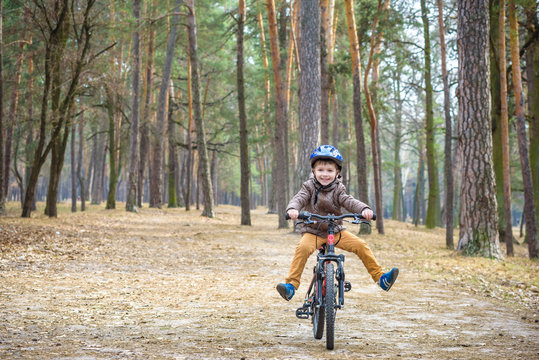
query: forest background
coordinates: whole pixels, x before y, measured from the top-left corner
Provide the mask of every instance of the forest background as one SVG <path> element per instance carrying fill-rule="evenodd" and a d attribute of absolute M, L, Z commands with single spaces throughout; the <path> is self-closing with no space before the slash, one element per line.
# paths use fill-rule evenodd
<path fill-rule="evenodd" d="M 30 217 L 36 201 L 46 201 L 45 214 L 57 217 L 57 202 L 72 201 L 72 211 L 84 210 L 86 201 L 113 209 L 121 200 L 129 211 L 142 207 L 204 207 L 203 215 L 212 217 L 214 204 L 242 205 L 242 224 L 250 224 L 249 209 L 267 205 L 270 213 L 283 213 L 286 202 L 309 174 L 307 156 L 317 145 L 328 142 L 338 147 L 346 160 L 342 178 L 350 193 L 371 204 L 378 214 L 377 231 L 383 233 L 383 218 L 448 228 L 447 246 L 453 248 L 453 225 L 462 229 L 457 249 L 502 258 L 498 241 L 515 242 L 511 227 L 526 222 L 530 257 L 537 257 L 536 230 L 538 199 L 538 114 L 539 64 L 537 4 L 532 0 L 508 1 L 506 26 L 505 1 L 397 1 L 381 0 L 301 2 L 297 1 L 186 1 L 4 0 L 1 4 L 1 79 L 0 210 L 6 201 L 21 202 L 22 217 Z M 462 58 L 467 46 L 478 45 L 488 62 L 475 70 L 485 81 L 481 88 L 468 87 Z M 484 131 L 472 134 L 484 156 L 484 164 L 475 163 L 467 151 L 474 148 L 467 138 L 466 125 L 471 118 Z M 480 173 L 492 178 L 474 199 L 463 195 L 470 182 L 480 182 L 482 175 L 471 177 L 465 170 L 470 163 Z M 466 227 L 493 226 L 497 235 L 489 234 L 485 243 L 466 240 Z M 458 36 L 460 31 L 474 22 L 467 17 L 471 12 L 483 21 L 484 32 L 478 38 Z M 473 211 L 489 225 L 465 223 Z M 483 117 L 478 120 L 467 116 L 470 107 Z M 486 96 L 469 99 L 467 92 Z M 288 224 L 280 218 L 279 228 Z"/>

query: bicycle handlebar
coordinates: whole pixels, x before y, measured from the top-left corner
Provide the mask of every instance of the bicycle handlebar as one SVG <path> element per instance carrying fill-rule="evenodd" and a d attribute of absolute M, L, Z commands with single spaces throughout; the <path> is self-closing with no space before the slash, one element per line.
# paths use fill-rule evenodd
<path fill-rule="evenodd" d="M 312 217 L 322 220 L 329 221 L 334 221 L 341 220 L 347 218 L 352 218 L 358 221 L 362 219 L 366 219 L 360 214 L 351 213 L 339 215 L 335 215 L 331 214 L 325 216 L 305 211 L 301 211 L 298 216 L 298 219 L 303 220 L 311 220 L 311 216 Z M 287 212 L 285 215 L 286 220 L 291 220 Z M 376 214 L 373 214 L 372 220 L 376 220 Z"/>

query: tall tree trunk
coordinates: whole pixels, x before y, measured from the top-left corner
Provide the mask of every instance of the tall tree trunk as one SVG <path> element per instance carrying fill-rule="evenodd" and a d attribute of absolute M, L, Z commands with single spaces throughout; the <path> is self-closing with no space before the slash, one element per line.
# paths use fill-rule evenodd
<path fill-rule="evenodd" d="M 356 140 L 356 145 L 357 159 L 356 160 L 358 188 L 358 198 L 362 201 L 368 202 L 368 192 L 367 169 L 366 152 L 362 117 L 361 94 L 361 68 L 359 44 L 353 4 L 353 0 L 345 0 L 347 24 L 351 58 L 352 58 L 353 86 L 353 101 L 354 121 Z M 370 233 L 370 227 L 368 226 L 362 226 L 360 233 Z"/>
<path fill-rule="evenodd" d="M 328 61 L 328 35 L 331 31 L 331 28 L 328 28 L 329 18 L 329 0 L 322 0 L 320 3 L 320 45 L 319 49 L 320 57 L 320 78 L 321 82 L 320 105 L 320 136 L 322 144 L 329 144 L 329 95 L 330 91 Z"/>
<path fill-rule="evenodd" d="M 499 52 L 499 8 L 500 0 L 489 0 L 490 20 L 490 50 L 489 54 L 490 58 L 490 87 L 492 107 L 491 110 L 492 135 L 493 139 L 493 161 L 496 183 L 496 195 L 498 207 L 497 209 L 498 217 L 498 231 L 500 239 L 505 239 L 506 230 L 507 223 L 505 217 L 505 206 L 503 182 L 503 151 L 501 130 L 502 126 L 501 121 L 501 92 L 500 66 L 498 58 Z"/>
<path fill-rule="evenodd" d="M 76 166 L 76 147 L 75 143 L 76 139 L 76 126 L 74 122 L 71 127 L 71 136 L 70 149 L 71 185 L 71 204 L 72 202 L 71 211 L 73 212 L 77 212 L 77 189 Z M 74 121 L 74 114 L 73 112 L 72 117 Z M 74 107 L 71 108 L 74 110 Z"/>
<path fill-rule="evenodd" d="M 167 131 L 168 137 L 168 169 L 167 173 L 168 187 L 168 208 L 177 208 L 178 206 L 176 186 L 176 181 L 175 181 L 177 165 L 176 144 L 175 134 L 174 113 L 175 104 L 174 103 L 174 90 L 173 81 L 170 80 L 169 90 L 168 111 L 167 125 L 168 127 Z"/>
<path fill-rule="evenodd" d="M 271 174 L 276 175 L 275 166 L 275 155 L 276 151 L 274 138 L 271 134 L 272 126 L 269 125 L 269 105 L 271 94 L 271 87 L 269 73 L 269 64 L 266 49 L 266 42 L 263 21 L 262 13 L 258 13 L 258 22 L 260 30 L 260 37 L 261 51 L 264 70 L 264 94 L 265 94 L 263 106 L 263 124 L 265 124 L 264 129 L 272 139 L 271 143 L 271 147 L 273 151 L 273 160 L 271 160 Z M 277 213 L 277 207 L 276 192 L 268 190 L 277 188 L 277 177 L 275 176 L 271 176 L 271 186 L 269 186 L 265 180 L 265 187 L 269 193 L 267 197 L 268 213 Z M 263 178 L 268 179 L 267 174 Z M 265 157 L 267 158 L 267 153 Z"/>
<path fill-rule="evenodd" d="M 159 93 L 156 124 L 156 133 L 153 139 L 153 143 L 152 174 L 150 178 L 150 207 L 161 207 L 162 195 L 162 185 L 161 180 L 163 172 L 161 166 L 163 158 L 163 139 L 166 138 L 166 103 L 168 95 L 168 90 L 172 67 L 172 62 L 174 57 L 175 45 L 176 42 L 180 8 L 184 0 L 176 0 L 173 21 L 168 37 L 167 49 Z"/>
<path fill-rule="evenodd" d="M 140 208 L 142 206 L 144 195 L 144 187 L 146 176 L 146 168 L 149 161 L 150 135 L 150 105 L 153 92 L 153 68 L 154 52 L 155 26 L 153 22 L 150 22 L 148 29 L 148 47 L 146 59 L 146 75 L 144 79 L 143 87 L 144 99 L 142 115 L 140 127 L 140 142 L 139 163 L 137 183 L 137 203 Z M 152 18 L 155 16 L 157 5 L 157 0 L 153 0 L 150 13 Z"/>
<path fill-rule="evenodd" d="M 190 47 L 188 44 L 187 51 L 188 54 L 187 65 L 188 108 L 188 114 L 187 145 L 187 156 L 185 176 L 185 192 L 184 194 L 186 211 L 189 211 L 192 198 L 191 189 L 192 191 L 192 181 L 194 178 L 194 153 L 192 144 L 193 140 L 192 136 L 194 131 L 192 88 L 192 75 L 191 66 Z M 189 44 L 189 38 L 187 40 Z"/>
<path fill-rule="evenodd" d="M 401 90 L 400 86 L 401 82 L 401 75 L 402 69 L 398 64 L 394 76 L 395 86 L 396 110 L 395 117 L 394 160 L 393 170 L 394 178 L 393 205 L 393 220 L 403 221 L 403 198 L 402 194 L 403 190 L 402 179 L 402 173 L 400 156 L 402 131 L 402 109 Z"/>
<path fill-rule="evenodd" d="M 494 191 L 495 183 L 492 162 L 492 136 L 490 130 L 489 71 L 488 44 L 488 30 L 489 12 L 487 0 L 458 0 L 458 37 L 457 44 L 459 67 L 459 138 L 462 160 L 460 233 L 457 250 L 467 254 L 501 258 L 497 228 L 497 220 L 496 199 Z M 475 21 L 468 21 L 471 17 Z"/>
<path fill-rule="evenodd" d="M 244 55 L 243 51 L 244 43 L 244 27 L 246 10 L 245 7 L 245 0 L 239 0 L 239 12 L 237 22 L 238 26 L 237 35 L 237 80 L 238 102 L 240 133 L 240 146 L 241 180 L 240 190 L 241 196 L 241 225 L 251 225 L 250 210 L 249 186 L 250 174 L 250 165 L 248 143 L 247 118 L 245 108 L 244 79 L 243 65 L 244 63 Z"/>
<path fill-rule="evenodd" d="M 377 132 L 378 122 L 374 108 L 373 102 L 370 94 L 368 78 L 374 59 L 374 55 L 377 43 L 382 41 L 382 35 L 380 31 L 377 36 L 376 31 L 379 19 L 383 12 L 387 11 L 389 4 L 389 0 L 379 0 L 378 5 L 378 10 L 372 25 L 372 32 L 370 44 L 370 53 L 364 77 L 364 89 L 367 108 L 369 116 L 371 131 L 371 143 L 373 162 L 374 183 L 376 210 L 379 214 L 377 218 L 376 225 L 377 229 L 380 234 L 384 234 L 383 209 L 383 204 L 381 186 L 381 168 L 380 159 L 377 141 L 378 137 Z"/>
<path fill-rule="evenodd" d="M 282 77 L 280 66 L 280 53 L 278 41 L 277 24 L 275 9 L 275 4 L 273 0 L 267 0 L 267 6 L 272 58 L 272 62 L 275 88 L 276 108 L 275 133 L 274 139 L 275 141 L 275 170 L 272 175 L 276 180 L 275 185 L 277 186 L 272 188 L 272 192 L 276 193 L 277 201 L 277 208 L 279 223 L 278 228 L 288 228 L 288 223 L 284 218 L 287 202 L 285 189 L 288 187 L 287 168 L 287 157 L 284 138 L 285 133 L 284 128 L 286 125 L 285 102 L 283 90 Z"/>
<path fill-rule="evenodd" d="M 536 212 L 536 223 L 539 223 L 539 38 L 534 34 L 539 28 L 539 23 L 537 17 L 537 4 L 532 1 L 526 10 L 528 26 L 528 38 L 534 37 L 533 42 L 526 52 L 526 66 L 528 89 L 529 123 L 530 155 L 530 161 L 532 174 L 534 194 L 534 201 Z"/>
<path fill-rule="evenodd" d="M 17 59 L 15 67 L 16 68 L 11 96 L 11 102 L 8 120 L 7 124 L 6 139 L 4 158 L 4 195 L 7 199 L 8 193 L 8 187 L 10 176 L 11 159 L 12 151 L 13 130 L 15 126 L 15 117 L 17 113 L 19 96 L 19 87 L 21 79 L 22 67 L 24 52 L 24 42 L 21 42 L 19 49 L 20 49 L 20 53 Z M 23 32 L 22 38 L 25 39 L 25 32 Z"/>
<path fill-rule="evenodd" d="M 509 138 L 507 92 L 506 63 L 505 28 L 505 0 L 500 0 L 498 27 L 499 34 L 498 53 L 498 58 L 500 77 L 501 127 L 501 135 L 503 174 L 502 181 L 504 197 L 504 215 L 506 227 L 504 232 L 505 238 L 506 247 L 506 252 L 508 256 L 513 256 L 513 243 L 512 226 L 511 203 L 511 189 L 510 166 L 510 159 Z"/>
<path fill-rule="evenodd" d="M 321 102 L 320 71 L 320 10 L 318 2 L 310 1 L 300 1 L 301 34 L 300 41 L 300 63 L 301 71 L 299 77 L 299 127 L 298 131 L 300 136 L 299 142 L 298 161 L 298 175 L 301 181 L 305 181 L 309 176 L 312 170 L 308 159 L 313 150 L 319 145 L 320 133 Z"/>
<path fill-rule="evenodd" d="M 129 163 L 128 182 L 126 205 L 126 210 L 131 212 L 136 211 L 136 195 L 139 157 L 138 155 L 139 145 L 138 141 L 139 129 L 139 111 L 140 89 L 140 70 L 141 66 L 140 45 L 140 35 L 139 31 L 141 22 L 140 13 L 140 0 L 133 0 L 133 14 L 136 20 L 136 28 L 133 34 L 133 72 L 132 95 L 132 109 L 130 129 Z"/>
<path fill-rule="evenodd" d="M 453 187 L 452 158 L 452 123 L 450 109 L 450 90 L 448 78 L 448 73 L 446 61 L 447 55 L 445 37 L 445 30 L 443 16 L 443 0 L 437 0 L 438 10 L 438 28 L 440 35 L 441 59 L 442 76 L 444 91 L 444 107 L 445 129 L 445 160 L 444 169 L 445 191 L 445 206 L 446 242 L 446 248 L 454 250 L 453 233 L 453 198 L 454 194 Z"/>
<path fill-rule="evenodd" d="M 523 96 L 519 50 L 518 27 L 515 0 L 508 0 L 508 15 L 510 23 L 510 31 L 511 53 L 513 87 L 516 107 L 516 122 L 517 128 L 518 144 L 524 189 L 524 210 L 526 225 L 526 238 L 528 242 L 528 250 L 530 258 L 538 258 L 537 239 L 537 231 L 532 176 L 528 152 L 528 148 L 526 132 L 526 119 Z"/>
<path fill-rule="evenodd" d="M 62 86 L 62 77 L 63 71 L 61 71 L 64 52 L 70 32 L 70 21 L 71 13 L 68 11 L 67 21 L 63 23 L 59 30 L 58 42 L 55 47 L 53 53 L 51 93 L 51 114 L 53 123 L 59 122 L 63 115 L 60 109 L 60 101 Z M 56 209 L 57 193 L 63 161 L 62 143 L 65 136 L 65 131 L 62 137 L 61 133 L 51 141 L 52 145 L 51 150 L 51 165 L 49 171 L 49 179 L 45 212 L 49 217 L 56 217 L 57 213 Z"/>
<path fill-rule="evenodd" d="M 4 140 L 3 136 L 4 130 L 4 112 L 3 89 L 3 75 L 2 71 L 3 65 L 3 30 L 3 2 L 4 1 L 0 0 L 0 189 L 4 189 L 4 182 L 8 180 L 4 178 L 4 164 L 2 159 L 4 158 Z M 6 214 L 4 191 L 0 191 L 0 216 Z"/>
<path fill-rule="evenodd" d="M 86 190 L 85 167 L 85 160 L 83 156 L 84 150 L 85 139 L 84 134 L 84 112 L 82 112 L 80 116 L 79 129 L 79 145 L 77 159 L 77 170 L 76 170 L 80 188 L 81 206 L 81 211 L 85 211 Z"/>
<path fill-rule="evenodd" d="M 421 0 L 421 8 L 423 24 L 425 47 L 424 45 L 425 71 L 425 84 L 426 106 L 426 139 L 427 161 L 427 167 L 429 188 L 427 212 L 426 225 L 427 228 L 433 228 L 437 225 L 439 225 L 440 213 L 439 188 L 438 183 L 438 175 L 434 145 L 435 141 L 434 134 L 433 96 L 431 68 L 431 59 L 430 34 L 426 3 L 425 0 Z"/>
<path fill-rule="evenodd" d="M 21 192 L 21 207 L 24 206 L 24 199 L 31 169 L 32 158 L 33 152 L 32 153 L 34 138 L 34 127 L 33 125 L 34 121 L 33 117 L 34 83 L 34 71 L 33 51 L 29 51 L 27 55 L 27 74 L 28 78 L 26 88 L 26 104 L 27 112 L 26 141 L 24 153 L 25 155 L 25 160 L 24 183 L 23 192 Z M 25 19 L 29 19 L 30 15 L 30 10 L 25 11 Z M 35 197 L 32 202 L 31 211 L 35 210 Z M 30 34 L 29 44 L 32 44 L 33 40 Z"/>
<path fill-rule="evenodd" d="M 110 88 L 106 84 L 105 87 L 107 102 L 108 124 L 108 139 L 109 161 L 109 182 L 107 198 L 106 209 L 116 209 L 116 189 L 118 180 L 117 155 L 117 147 L 120 145 L 115 142 L 116 138 L 115 109 L 116 106 L 115 101 L 115 96 Z"/>
<path fill-rule="evenodd" d="M 92 162 L 91 190 L 90 195 L 91 204 L 96 205 L 101 203 L 103 196 L 103 190 L 101 185 L 104 174 L 101 170 L 105 168 L 103 162 L 106 156 L 106 138 L 105 136 L 107 125 L 106 119 L 103 118 L 101 124 L 96 124 L 95 133 L 93 137 Z"/>
<path fill-rule="evenodd" d="M 61 137 L 57 137 L 51 149 L 51 161 L 48 186 L 45 214 L 51 217 L 57 217 L 57 204 L 58 190 L 60 183 L 65 156 L 66 147 L 69 136 L 71 119 L 66 119 L 63 133 Z M 67 114 L 64 116 L 69 116 L 72 114 Z"/>
<path fill-rule="evenodd" d="M 414 194 L 413 224 L 417 227 L 421 221 L 422 224 L 422 210 L 424 202 L 424 162 L 423 143 L 423 139 L 424 135 L 420 129 L 418 136 L 418 168 L 416 186 Z"/>
<path fill-rule="evenodd" d="M 195 14 L 194 0 L 187 1 L 188 9 L 189 50 L 189 54 L 191 61 L 192 86 L 193 96 L 194 119 L 197 132 L 197 149 L 199 157 L 199 165 L 201 173 L 202 187 L 204 198 L 204 208 L 201 216 L 214 217 L 214 210 L 213 191 L 211 181 L 209 166 L 209 160 L 206 147 L 205 130 L 202 115 L 200 91 L 200 85 L 198 64 L 197 35 L 196 19 Z"/>

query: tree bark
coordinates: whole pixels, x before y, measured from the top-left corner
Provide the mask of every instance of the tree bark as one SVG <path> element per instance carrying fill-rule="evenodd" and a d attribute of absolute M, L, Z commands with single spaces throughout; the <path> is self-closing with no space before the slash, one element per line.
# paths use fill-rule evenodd
<path fill-rule="evenodd" d="M 168 208 L 177 208 L 178 206 L 176 184 L 175 178 L 177 166 L 176 143 L 175 134 L 174 111 L 175 106 L 174 101 L 174 90 L 173 81 L 170 79 L 169 89 L 168 112 L 167 122 L 168 130 L 167 128 L 168 140 L 168 169 L 167 173 L 168 187 Z"/>
<path fill-rule="evenodd" d="M 144 99 L 142 115 L 140 127 L 140 154 L 137 182 L 137 203 L 139 207 L 142 207 L 144 196 L 144 186 L 146 178 L 146 169 L 149 162 L 150 134 L 150 107 L 153 90 L 153 72 L 155 29 L 154 23 L 150 22 L 148 29 L 148 47 L 146 61 L 146 75 L 144 79 L 143 87 Z M 155 17 L 155 14 L 157 6 L 157 0 L 153 0 L 150 13 L 152 18 Z"/>
<path fill-rule="evenodd" d="M 2 71 L 3 65 L 3 30 L 3 2 L 4 1 L 0 0 L 0 189 L 4 189 L 4 184 L 7 180 L 4 177 L 4 165 L 3 161 L 4 157 L 4 140 L 3 136 L 4 130 L 4 112 L 3 89 L 3 75 Z M 3 191 L 0 191 L 0 216 L 4 215 L 6 214 L 5 201 L 5 196 Z"/>
<path fill-rule="evenodd" d="M 424 136 L 421 129 L 418 134 L 418 166 L 416 186 L 414 194 L 414 204 L 413 223 L 417 227 L 421 221 L 422 224 L 422 210 L 424 202 L 424 164 L 423 141 Z"/>
<path fill-rule="evenodd" d="M 499 246 L 497 223 L 496 197 L 494 192 L 495 184 L 492 162 L 492 136 L 490 130 L 489 71 L 488 44 L 488 29 L 489 13 L 487 0 L 458 0 L 458 33 L 457 44 L 459 67 L 459 138 L 462 160 L 460 234 L 457 250 L 466 254 L 502 258 Z"/>
<path fill-rule="evenodd" d="M 200 85 L 198 63 L 197 34 L 196 19 L 195 13 L 194 0 L 187 1 L 188 11 L 189 47 L 189 53 L 191 64 L 192 85 L 193 97 L 194 119 L 197 131 L 197 150 L 199 157 L 199 165 L 201 172 L 204 208 L 202 212 L 202 216 L 210 217 L 214 217 L 214 210 L 213 191 L 211 181 L 209 166 L 209 160 L 206 147 L 205 130 L 201 108 Z"/>
<path fill-rule="evenodd" d="M 380 159 L 377 141 L 378 138 L 377 133 L 378 122 L 374 108 L 373 102 L 370 94 L 368 78 L 374 59 L 374 55 L 377 44 L 382 41 L 382 33 L 380 32 L 376 35 L 376 31 L 379 19 L 383 12 L 387 11 L 389 4 L 389 0 L 379 0 L 378 5 L 378 10 L 372 25 L 372 31 L 370 45 L 370 53 L 364 77 L 364 89 L 367 108 L 369 116 L 371 131 L 371 143 L 373 162 L 373 167 L 375 196 L 376 210 L 379 214 L 377 218 L 376 225 L 377 229 L 380 234 L 384 234 L 383 209 L 383 204 L 381 186 L 381 168 Z"/>
<path fill-rule="evenodd" d="M 421 6 L 424 34 L 425 48 L 424 52 L 425 66 L 425 87 L 426 109 L 426 138 L 427 168 L 429 188 L 426 224 L 426 228 L 433 228 L 440 223 L 440 205 L 439 196 L 438 175 L 434 145 L 435 140 L 434 135 L 433 95 L 431 68 L 431 57 L 430 36 L 429 23 L 427 13 L 428 12 L 425 0 L 421 0 Z"/>
<path fill-rule="evenodd" d="M 15 65 L 16 70 L 13 83 L 13 88 L 11 91 L 11 102 L 7 124 L 6 139 L 4 158 L 4 195 L 7 199 L 8 193 L 8 187 L 10 176 L 11 159 L 12 153 L 13 130 L 15 126 L 15 117 L 18 109 L 19 91 L 19 87 L 21 79 L 22 67 L 24 52 L 24 40 L 20 45 L 20 52 Z M 26 38 L 24 33 L 23 33 L 22 39 Z"/>
<path fill-rule="evenodd" d="M 506 227 L 504 232 L 507 256 L 513 256 L 513 242 L 512 225 L 511 200 L 510 156 L 509 140 L 507 88 L 506 67 L 505 24 L 505 0 L 500 0 L 498 24 L 498 30 L 499 34 L 498 39 L 498 59 L 500 75 L 500 96 L 501 110 L 500 114 L 501 118 L 501 136 L 502 154 L 503 172 L 502 181 L 504 197 L 504 215 Z"/>
<path fill-rule="evenodd" d="M 516 11 L 515 0 L 508 0 L 508 15 L 510 23 L 510 31 L 511 53 L 513 87 L 516 109 L 516 120 L 519 152 L 524 190 L 524 211 L 526 222 L 526 239 L 528 243 L 529 258 L 538 258 L 537 239 L 537 231 L 532 176 L 528 150 L 526 131 L 526 117 L 523 97 L 520 60 L 519 51 L 518 26 Z"/>
<path fill-rule="evenodd" d="M 505 239 L 506 229 L 504 192 L 503 183 L 503 165 L 501 123 L 501 93 L 500 66 L 498 58 L 499 54 L 499 0 L 489 0 L 490 18 L 490 64 L 491 100 L 492 104 L 491 113 L 492 132 L 493 142 L 493 161 L 496 183 L 501 185 L 496 186 L 496 195 L 498 207 L 498 231 L 500 239 Z"/>
<path fill-rule="evenodd" d="M 445 191 L 445 206 L 446 242 L 446 248 L 454 250 L 453 231 L 453 199 L 454 193 L 453 189 L 452 156 L 452 122 L 450 110 L 450 91 L 447 66 L 447 55 L 445 37 L 445 30 L 443 16 L 443 0 L 437 0 L 438 10 L 438 28 L 440 36 L 441 60 L 442 75 L 444 92 L 444 107 L 445 129 L 445 160 L 444 169 Z"/>
<path fill-rule="evenodd" d="M 81 211 L 85 211 L 86 190 L 85 167 L 84 165 L 85 161 L 83 155 L 83 150 L 85 145 L 84 128 L 84 112 L 82 112 L 80 116 L 80 120 L 78 129 L 79 137 L 79 145 L 77 159 L 77 168 L 76 172 L 79 183 L 80 188 L 81 206 Z"/>
<path fill-rule="evenodd" d="M 361 98 L 361 68 L 359 44 L 353 4 L 353 0 L 345 0 L 348 34 L 350 46 L 350 52 L 352 60 L 353 84 L 353 104 L 357 159 L 356 164 L 357 170 L 358 192 L 358 198 L 362 201 L 368 201 L 368 192 L 367 169 L 366 153 L 362 115 Z M 371 228 L 366 226 L 361 232 L 363 233 Z"/>
<path fill-rule="evenodd" d="M 402 67 L 398 64 L 393 78 L 395 82 L 395 96 L 396 102 L 395 117 L 394 152 L 394 161 L 393 168 L 394 180 L 393 203 L 393 214 L 392 219 L 394 220 L 403 221 L 403 196 L 402 173 L 400 156 L 402 131 L 402 110 L 401 87 L 400 89 L 401 79 Z"/>
<path fill-rule="evenodd" d="M 245 0 L 239 0 L 239 12 L 237 22 L 238 26 L 237 35 L 237 80 L 238 102 L 240 135 L 240 146 L 241 180 L 240 189 L 241 197 L 241 225 L 251 225 L 250 210 L 249 185 L 250 175 L 250 165 L 248 143 L 247 118 L 245 107 L 244 80 L 244 73 L 243 69 L 244 59 L 244 27 L 246 10 L 245 7 Z"/>
<path fill-rule="evenodd" d="M 300 136 L 298 154 L 298 176 L 301 181 L 305 181 L 309 176 L 311 172 L 311 166 L 309 161 L 309 157 L 313 150 L 319 145 L 320 135 L 321 102 L 320 53 L 320 10 L 318 2 L 310 1 L 300 1 L 300 22 L 301 26 L 300 49 L 300 63 L 301 71 L 299 77 L 299 127 L 298 131 Z"/>
<path fill-rule="evenodd" d="M 75 145 L 76 137 L 76 126 L 74 122 L 71 127 L 71 136 L 70 149 L 71 185 L 71 211 L 76 213 L 77 209 L 77 189 L 76 166 L 76 143 Z M 74 119 L 74 112 L 71 117 Z M 74 107 L 71 108 L 74 110 Z"/>
<path fill-rule="evenodd" d="M 187 81 L 188 93 L 188 114 L 187 145 L 187 156 L 185 176 L 185 192 L 184 194 L 186 211 L 189 211 L 191 202 L 192 195 L 191 194 L 192 180 L 194 177 L 194 156 L 192 144 L 193 141 L 192 136 L 194 129 L 193 109 L 192 88 L 192 78 L 190 48 L 188 45 L 187 51 L 188 55 L 187 64 L 187 69 L 188 77 Z M 189 38 L 188 41 L 189 44 Z"/>
<path fill-rule="evenodd" d="M 539 223 L 539 131 L 539 40 L 536 35 L 533 42 L 529 47 L 526 53 L 526 66 L 528 90 L 529 122 L 530 162 L 533 182 L 534 196 L 534 201 L 536 212 L 536 224 Z M 528 27 L 528 36 L 532 37 L 539 27 L 537 16 L 537 3 L 530 2 L 530 6 L 526 9 Z"/>
<path fill-rule="evenodd" d="M 279 228 L 288 228 L 288 223 L 284 218 L 287 202 L 285 189 L 288 187 L 287 168 L 287 157 L 284 138 L 286 122 L 285 103 L 282 80 L 282 75 L 280 65 L 280 53 L 278 41 L 277 23 L 275 11 L 275 4 L 273 0 L 267 0 L 266 4 L 267 6 L 270 37 L 272 60 L 272 64 L 274 77 L 276 106 L 275 134 L 274 138 L 275 144 L 275 170 L 272 175 L 276 180 L 275 184 L 276 186 L 272 188 L 272 192 L 276 193 Z"/>
<path fill-rule="evenodd" d="M 168 94 L 169 81 L 170 81 L 176 41 L 180 8 L 184 0 L 176 0 L 175 4 L 173 22 L 168 37 L 167 49 L 159 93 L 158 102 L 156 124 L 156 133 L 153 141 L 152 174 L 150 178 L 150 207 L 161 207 L 162 195 L 162 185 L 161 180 L 163 172 L 161 164 L 163 159 L 163 139 L 166 138 L 166 105 Z"/>
<path fill-rule="evenodd" d="M 107 100 L 108 126 L 108 139 L 109 161 L 109 184 L 107 198 L 106 209 L 116 209 L 116 190 L 118 179 L 117 156 L 117 147 L 120 145 L 116 143 L 116 128 L 114 112 L 116 106 L 115 101 L 115 96 L 109 87 L 105 85 L 106 96 Z"/>
<path fill-rule="evenodd" d="M 140 54 L 140 35 L 139 31 L 141 22 L 140 15 L 140 0 L 133 0 L 133 14 L 136 20 L 136 28 L 133 34 L 133 71 L 132 94 L 132 109 L 130 129 L 129 163 L 128 182 L 126 205 L 126 211 L 132 212 L 136 211 L 136 195 L 139 157 L 138 151 L 139 145 L 138 141 L 139 129 L 139 111 L 140 89 L 140 69 L 141 65 Z"/>
<path fill-rule="evenodd" d="M 320 51 L 319 49 L 320 56 L 320 78 L 321 82 L 320 105 L 320 136 L 322 144 L 329 144 L 329 95 L 330 91 L 328 61 L 328 33 L 331 32 L 331 28 L 328 28 L 329 18 L 329 0 L 320 0 Z"/>

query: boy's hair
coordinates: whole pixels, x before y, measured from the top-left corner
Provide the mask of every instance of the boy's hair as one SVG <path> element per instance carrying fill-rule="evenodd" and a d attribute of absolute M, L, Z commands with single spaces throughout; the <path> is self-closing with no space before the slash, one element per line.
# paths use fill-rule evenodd
<path fill-rule="evenodd" d="M 314 167 L 315 162 L 322 159 L 331 161 L 335 163 L 340 172 L 343 164 L 343 158 L 339 151 L 334 146 L 330 145 L 322 145 L 315 149 L 312 153 L 309 160 L 311 164 L 311 167 Z"/>
<path fill-rule="evenodd" d="M 313 170 L 317 164 L 323 164 L 321 165 L 329 164 L 333 164 L 336 168 L 336 170 L 340 171 L 340 168 L 338 164 L 334 161 L 330 159 L 325 158 L 321 159 L 317 159 L 317 160 L 313 162 L 312 167 Z"/>

